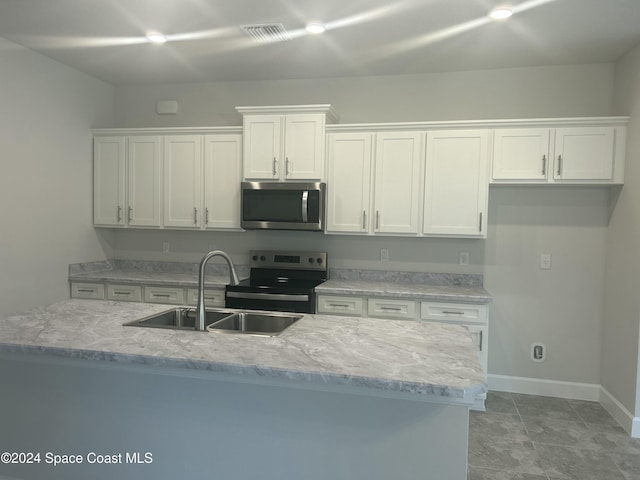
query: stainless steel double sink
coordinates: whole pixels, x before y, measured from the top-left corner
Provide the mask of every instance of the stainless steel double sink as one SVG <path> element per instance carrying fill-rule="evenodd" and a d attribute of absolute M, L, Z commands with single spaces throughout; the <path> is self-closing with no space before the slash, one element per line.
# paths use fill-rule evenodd
<path fill-rule="evenodd" d="M 281 333 L 287 328 L 300 319 L 302 315 L 294 314 L 248 311 L 238 311 L 218 309 L 206 309 L 205 314 L 205 328 L 207 332 L 222 333 L 240 333 L 264 336 L 275 336 Z M 131 326 L 195 331 L 196 309 L 188 307 L 175 307 L 169 310 L 140 319 L 125 323 L 124 326 Z"/>

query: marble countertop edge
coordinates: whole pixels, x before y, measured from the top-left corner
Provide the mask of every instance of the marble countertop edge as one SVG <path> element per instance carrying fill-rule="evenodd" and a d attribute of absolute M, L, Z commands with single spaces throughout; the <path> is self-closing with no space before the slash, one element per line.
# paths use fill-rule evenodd
<path fill-rule="evenodd" d="M 354 393 L 366 393 L 376 395 L 411 395 L 414 400 L 432 401 L 445 398 L 447 403 L 469 404 L 476 395 L 487 392 L 487 384 L 464 387 L 453 387 L 448 385 L 426 384 L 401 380 L 325 372 L 315 372 L 258 365 L 249 365 L 201 360 L 118 352 L 48 346 L 0 343 L 0 354 L 23 354 L 48 356 L 71 360 L 77 359 L 123 366 L 130 365 L 142 367 L 152 367 L 183 371 L 187 370 L 203 373 L 213 373 L 233 376 L 235 380 L 242 379 L 242 381 L 253 380 L 262 383 L 271 383 L 278 380 L 291 387 L 306 388 L 311 390 L 341 387 L 354 390 Z"/>

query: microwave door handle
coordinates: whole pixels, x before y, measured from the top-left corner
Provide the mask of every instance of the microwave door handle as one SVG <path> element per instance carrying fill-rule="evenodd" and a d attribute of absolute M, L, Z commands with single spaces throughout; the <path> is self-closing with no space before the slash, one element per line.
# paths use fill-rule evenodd
<path fill-rule="evenodd" d="M 308 196 L 309 192 L 307 191 L 303 191 L 302 194 L 302 219 L 303 223 L 308 223 Z"/>

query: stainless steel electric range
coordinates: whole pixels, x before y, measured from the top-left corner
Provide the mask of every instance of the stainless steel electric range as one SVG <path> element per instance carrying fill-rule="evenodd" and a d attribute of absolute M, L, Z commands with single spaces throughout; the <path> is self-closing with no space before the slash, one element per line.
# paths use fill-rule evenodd
<path fill-rule="evenodd" d="M 327 279 L 327 252 L 266 251 L 257 250 L 250 252 L 250 277 L 242 281 L 237 285 L 226 285 L 225 303 L 226 307 L 233 308 L 265 310 L 307 313 L 316 313 L 316 300 L 315 287 Z"/>

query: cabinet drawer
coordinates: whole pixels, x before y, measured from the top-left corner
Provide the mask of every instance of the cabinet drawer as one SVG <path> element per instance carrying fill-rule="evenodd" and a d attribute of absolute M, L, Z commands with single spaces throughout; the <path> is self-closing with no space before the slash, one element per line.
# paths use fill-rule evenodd
<path fill-rule="evenodd" d="M 144 296 L 145 302 L 156 303 L 179 304 L 184 304 L 184 289 L 180 288 L 164 287 L 145 287 Z"/>
<path fill-rule="evenodd" d="M 362 316 L 364 313 L 364 299 L 359 297 L 324 296 L 318 296 L 318 307 L 317 309 L 318 313 L 325 313 L 339 315 Z"/>
<path fill-rule="evenodd" d="M 416 319 L 416 301 L 411 301 L 373 298 L 369 298 L 368 301 L 368 316 L 371 317 L 396 318 L 405 319 Z"/>
<path fill-rule="evenodd" d="M 104 299 L 105 295 L 104 284 L 82 283 L 75 283 L 75 282 L 71 284 L 71 297 L 74 298 L 97 299 Z"/>
<path fill-rule="evenodd" d="M 142 290 L 141 286 L 133 285 L 115 285 L 107 284 L 107 299 L 111 300 L 126 301 L 133 301 L 138 302 L 142 301 Z"/>
<path fill-rule="evenodd" d="M 432 320 L 442 322 L 487 324 L 487 309 L 486 305 L 474 305 L 447 303 L 443 303 L 421 302 L 421 309 L 420 318 L 426 320 Z"/>
<path fill-rule="evenodd" d="M 225 307 L 225 289 L 205 289 L 204 293 L 205 307 Z M 192 305 L 196 305 L 198 298 L 198 289 L 192 288 L 187 290 L 187 304 Z"/>

